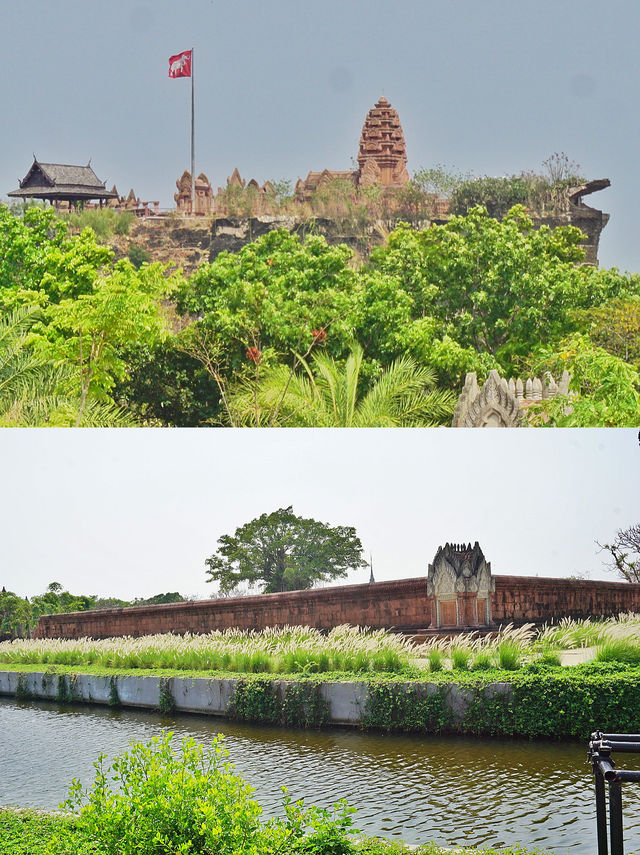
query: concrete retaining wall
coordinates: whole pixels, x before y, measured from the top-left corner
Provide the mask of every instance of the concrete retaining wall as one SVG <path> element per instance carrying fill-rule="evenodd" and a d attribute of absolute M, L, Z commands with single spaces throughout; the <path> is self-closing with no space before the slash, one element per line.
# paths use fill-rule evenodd
<path fill-rule="evenodd" d="M 42 672 L 23 673 L 0 670 L 0 696 L 28 696 L 35 699 L 59 700 L 61 696 L 60 680 L 64 679 L 62 696 L 75 702 L 105 705 L 111 704 L 114 684 L 120 706 L 158 710 L 160 706 L 160 696 L 163 679 L 159 677 L 130 675 L 114 677 L 81 674 L 75 675 L 60 675 Z M 172 677 L 165 686 L 174 699 L 176 712 L 197 713 L 224 717 L 228 715 L 230 705 L 238 679 Z M 328 724 L 356 726 L 362 722 L 368 697 L 367 683 L 355 682 L 331 682 L 322 684 L 321 693 L 328 706 Z M 472 692 L 461 687 L 451 684 L 445 701 L 453 712 L 455 721 L 462 721 L 472 697 Z M 485 694 L 491 697 L 497 694 L 507 695 L 511 693 L 511 685 L 507 683 L 495 683 L 485 688 Z M 437 693 L 442 684 L 420 683 L 406 683 L 407 687 L 418 687 L 426 696 Z M 277 688 L 283 691 L 288 681 L 274 681 Z"/>

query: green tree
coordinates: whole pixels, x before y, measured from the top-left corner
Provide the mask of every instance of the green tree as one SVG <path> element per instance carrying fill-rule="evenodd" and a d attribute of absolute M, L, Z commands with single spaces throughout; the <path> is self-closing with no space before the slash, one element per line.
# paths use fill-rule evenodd
<path fill-rule="evenodd" d="M 506 177 L 486 177 L 475 178 L 462 182 L 453 189 L 451 196 L 451 212 L 460 215 L 465 215 L 475 207 L 480 206 L 485 207 L 491 217 L 502 218 L 514 205 L 525 205 L 528 199 L 529 187 L 526 177 L 514 175 Z"/>
<path fill-rule="evenodd" d="M 352 252 L 345 246 L 329 246 L 322 237 L 311 235 L 301 238 L 284 230 L 275 230 L 247 245 L 236 254 L 222 253 L 210 264 L 202 264 L 179 294 L 178 309 L 198 316 L 209 337 L 218 340 L 224 352 L 226 372 L 236 372 L 251 361 L 252 348 L 264 355 L 265 361 L 270 352 L 288 356 L 295 352 L 304 352 L 313 340 L 313 331 L 320 329 L 327 331 L 327 348 L 336 355 L 344 353 L 352 340 L 353 314 L 357 302 L 358 276 L 350 266 Z"/>
<path fill-rule="evenodd" d="M 257 384 L 245 383 L 230 395 L 230 408 L 236 424 L 250 426 L 330 427 L 368 427 L 433 426 L 450 421 L 455 404 L 455 396 L 447 391 L 433 389 L 434 373 L 428 367 L 418 366 L 410 357 L 401 357 L 384 370 L 366 387 L 362 379 L 363 350 L 357 345 L 344 364 L 318 351 L 309 362 L 300 356 L 301 372 L 280 364 L 266 370 Z"/>
<path fill-rule="evenodd" d="M 81 413 L 80 402 L 73 392 L 73 372 L 69 366 L 57 365 L 51 360 L 47 361 L 42 353 L 37 352 L 29 342 L 30 331 L 42 314 L 41 310 L 22 306 L 0 318 L 0 426 L 69 426 L 75 424 L 86 426 L 126 426 L 132 424 L 132 420 L 119 408 L 108 402 L 89 401 Z"/>
<path fill-rule="evenodd" d="M 285 208 L 293 199 L 293 182 L 289 179 L 282 179 L 278 180 L 272 179 L 270 183 L 273 189 L 274 195 L 274 200 L 280 208 Z"/>
<path fill-rule="evenodd" d="M 3 588 L 0 594 L 0 634 L 11 637 L 22 637 L 29 634 L 31 621 L 31 606 L 28 600 L 20 597 L 11 591 L 7 591 Z"/>
<path fill-rule="evenodd" d="M 5 205 L 0 205 L 0 310 L 9 310 L 21 305 L 39 305 L 45 298 L 40 286 L 49 264 L 49 253 L 63 245 L 66 240 L 66 226 L 56 216 L 54 210 L 32 207 L 26 210 L 23 217 L 17 216 Z"/>
<path fill-rule="evenodd" d="M 458 186 L 464 182 L 472 180 L 472 173 L 462 173 L 448 168 L 442 164 L 437 164 L 433 167 L 428 169 L 422 168 L 416 171 L 412 179 L 413 183 L 426 194 L 449 199 Z"/>
<path fill-rule="evenodd" d="M 530 417 L 533 424 L 563 427 L 631 427 L 640 426 L 640 376 L 637 369 L 605 350 L 596 346 L 585 335 L 575 334 L 560 343 L 557 349 L 540 350 L 534 363 L 534 373 L 548 371 L 556 377 L 566 368 L 572 376 L 570 397 L 557 396 L 530 407 Z"/>
<path fill-rule="evenodd" d="M 327 581 L 346 576 L 348 570 L 367 566 L 362 557 L 362 546 L 354 528 L 343 526 L 333 527 L 315 520 L 295 516 L 291 506 L 259 517 L 236 529 L 234 535 L 224 535 L 218 539 L 218 551 L 206 560 L 208 582 L 218 582 L 220 593 L 224 595 L 234 590 L 239 584 L 246 583 L 251 587 L 260 586 L 265 593 L 311 588 L 316 582 Z"/>
<path fill-rule="evenodd" d="M 28 320 L 28 341 L 21 341 L 20 346 L 27 344 L 32 374 L 38 364 L 40 397 L 51 397 L 52 391 L 78 400 L 73 417 L 68 406 L 60 424 L 108 424 L 120 411 L 114 405 L 111 395 L 115 382 L 126 379 L 128 368 L 122 354 L 126 348 L 133 349 L 155 343 L 164 333 L 164 321 L 160 301 L 174 291 L 181 275 L 167 276 L 161 265 L 146 265 L 138 271 L 127 261 L 114 262 L 114 253 L 109 247 L 98 244 L 93 229 L 85 228 L 78 234 L 70 234 L 67 225 L 58 219 L 53 211 L 30 208 L 21 219 L 0 205 L 0 312 L 11 312 L 29 306 L 32 314 Z M 28 423 L 21 413 L 14 423 Z M 34 306 L 42 310 L 36 317 Z M 50 380 L 45 392 L 44 379 Z"/>
<path fill-rule="evenodd" d="M 159 594 L 158 594 L 148 598 L 136 598 L 134 601 L 134 605 L 156 605 L 172 603 L 185 602 L 185 598 L 178 592 L 168 592 Z"/>
<path fill-rule="evenodd" d="M 423 325 L 430 348 L 447 337 L 461 348 L 491 355 L 501 368 L 511 370 L 531 355 L 538 346 L 555 342 L 579 329 L 574 311 L 600 305 L 614 298 L 640 293 L 640 277 L 575 265 L 585 256 L 579 244 L 583 234 L 573 227 L 537 228 L 521 207 L 514 207 L 501 222 L 490 217 L 484 208 L 474 208 L 465 216 L 453 217 L 444 225 L 418 231 L 400 227 L 390 235 L 388 246 L 374 251 L 371 260 L 376 269 L 395 278 L 402 290 L 413 299 L 412 320 Z M 408 326 L 404 333 L 410 337 L 414 331 Z"/>
<path fill-rule="evenodd" d="M 121 380 L 117 380 L 112 393 L 115 400 L 145 422 L 175 426 L 192 427 L 219 422 L 219 392 L 215 383 L 202 365 L 181 347 L 183 337 L 170 334 L 149 346 L 137 342 L 127 347 L 120 348 L 119 353 L 126 366 L 126 376 Z"/>
<path fill-rule="evenodd" d="M 128 258 L 136 269 L 139 269 L 143 264 L 151 262 L 151 253 L 146 247 L 136 243 L 131 243 L 128 252 Z"/>
<path fill-rule="evenodd" d="M 163 336 L 165 326 L 159 300 L 171 292 L 173 280 L 164 278 L 162 265 L 146 265 L 137 271 L 127 259 L 117 263 L 109 275 L 96 279 L 91 291 L 61 301 L 49 309 L 50 326 L 47 332 L 47 344 L 42 350 L 56 359 L 77 367 L 77 380 L 79 399 L 77 425 L 82 422 L 90 392 L 96 400 L 110 401 L 110 393 L 117 379 L 123 379 L 126 374 L 126 366 L 120 354 L 121 348 L 132 345 L 152 345 Z"/>
<path fill-rule="evenodd" d="M 586 330 L 593 342 L 626 362 L 640 366 L 640 297 L 634 296 L 626 299 L 621 298 L 614 300 L 609 303 L 586 310 L 580 314 L 579 319 L 584 322 Z"/>

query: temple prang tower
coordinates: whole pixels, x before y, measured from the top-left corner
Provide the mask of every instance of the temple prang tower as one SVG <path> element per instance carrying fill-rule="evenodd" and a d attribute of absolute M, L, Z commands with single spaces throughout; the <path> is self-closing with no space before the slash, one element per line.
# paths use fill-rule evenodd
<path fill-rule="evenodd" d="M 406 167 L 407 163 L 406 148 L 402 126 L 397 112 L 383 95 L 366 116 L 360 139 L 358 158 L 359 168 L 355 175 L 356 186 L 366 187 L 377 184 L 388 187 L 399 187 L 409 182 L 410 178 Z"/>

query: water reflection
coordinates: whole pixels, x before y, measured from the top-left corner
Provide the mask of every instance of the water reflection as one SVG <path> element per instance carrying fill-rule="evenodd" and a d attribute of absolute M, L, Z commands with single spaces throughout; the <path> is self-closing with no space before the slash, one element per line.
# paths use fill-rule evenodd
<path fill-rule="evenodd" d="M 20 704 L 0 698 L 0 727 L 3 737 L 0 747 L 0 804 L 54 808 L 65 797 L 69 781 L 78 776 L 85 784 L 93 780 L 93 762 L 101 751 L 111 756 L 125 749 L 131 741 L 147 740 L 164 728 L 208 743 L 216 732 L 223 732 L 235 767 L 252 784 L 267 816 L 280 813 L 281 787 L 287 785 L 292 796 L 325 806 L 343 797 L 358 809 L 356 825 L 369 833 L 402 837 L 411 844 L 432 840 L 447 847 L 458 844 L 503 846 L 519 843 L 542 848 L 561 855 L 569 851 L 595 855 L 593 794 L 584 745 L 555 743 L 365 734 L 350 730 L 300 732 L 238 724 L 210 717 L 183 715 L 166 717 L 151 713 L 83 707 L 61 707 L 47 703 Z M 640 788 L 625 787 L 625 825 L 628 852 L 640 845 Z"/>

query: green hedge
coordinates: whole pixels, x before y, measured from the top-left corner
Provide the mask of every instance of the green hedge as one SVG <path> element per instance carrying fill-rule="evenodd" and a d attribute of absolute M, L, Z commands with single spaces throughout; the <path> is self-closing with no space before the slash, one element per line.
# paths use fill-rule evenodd
<path fill-rule="evenodd" d="M 430 675 L 427 681 L 408 682 L 401 677 L 368 680 L 368 698 L 362 728 L 389 732 L 454 733 L 532 738 L 573 738 L 585 740 L 596 729 L 612 732 L 640 732 L 640 668 L 614 663 L 590 663 L 572 668 L 533 666 L 516 671 L 444 672 Z M 320 727 L 328 722 L 327 706 L 321 695 L 321 682 L 313 680 L 288 683 L 253 678 L 238 680 L 229 713 L 236 720 L 286 726 Z M 464 695 L 466 710 L 462 713 L 453 693 Z M 497 693 L 492 688 L 501 683 L 509 685 L 508 693 Z"/>
<path fill-rule="evenodd" d="M 614 663 L 592 663 L 571 668 L 532 667 L 513 672 L 496 671 L 477 673 L 457 673 L 453 685 L 451 672 L 431 676 L 429 681 L 437 685 L 437 693 L 425 697 L 424 688 L 418 684 L 404 684 L 395 679 L 370 685 L 369 699 L 363 726 L 388 731 L 423 732 L 454 732 L 466 734 L 535 738 L 586 738 L 596 729 L 611 732 L 638 732 L 640 728 L 640 668 Z M 453 690 L 461 690 L 471 698 L 464 715 L 455 715 L 449 702 Z M 511 685 L 508 694 L 495 694 L 490 688 L 501 682 Z"/>
<path fill-rule="evenodd" d="M 564 669 L 536 663 L 515 671 L 494 670 L 480 671 L 445 671 L 422 675 L 422 679 L 405 676 L 372 676 L 366 679 L 369 697 L 361 728 L 388 731 L 432 733 L 440 732 L 532 738 L 573 738 L 585 740 L 594 729 L 612 732 L 640 732 L 640 666 L 615 662 L 594 662 Z M 277 681 L 270 677 L 248 675 L 237 680 L 228 715 L 236 720 L 292 727 L 320 727 L 328 723 L 328 708 L 321 691 L 323 683 L 337 682 L 336 675 L 326 680 L 300 678 Z M 58 701 L 65 702 L 76 699 L 74 674 L 62 680 L 58 669 Z M 20 674 L 16 695 L 18 700 L 30 699 L 25 676 Z M 172 703 L 168 677 L 163 682 L 166 705 L 161 706 L 164 712 L 172 712 Z M 110 704 L 119 704 L 116 680 L 112 678 Z M 461 705 L 451 696 L 456 693 L 464 695 L 465 713 L 455 712 Z M 491 690 L 497 684 L 509 684 L 508 694 L 499 694 Z M 357 680 L 357 675 L 340 675 L 342 680 Z"/>
<path fill-rule="evenodd" d="M 255 678 L 251 679 L 238 679 L 229 709 L 230 717 L 240 721 L 253 722 L 294 727 L 316 728 L 326 724 L 328 717 L 328 706 L 321 694 L 321 682 L 314 680 L 303 680 L 291 683 L 275 682 L 269 679 Z"/>

